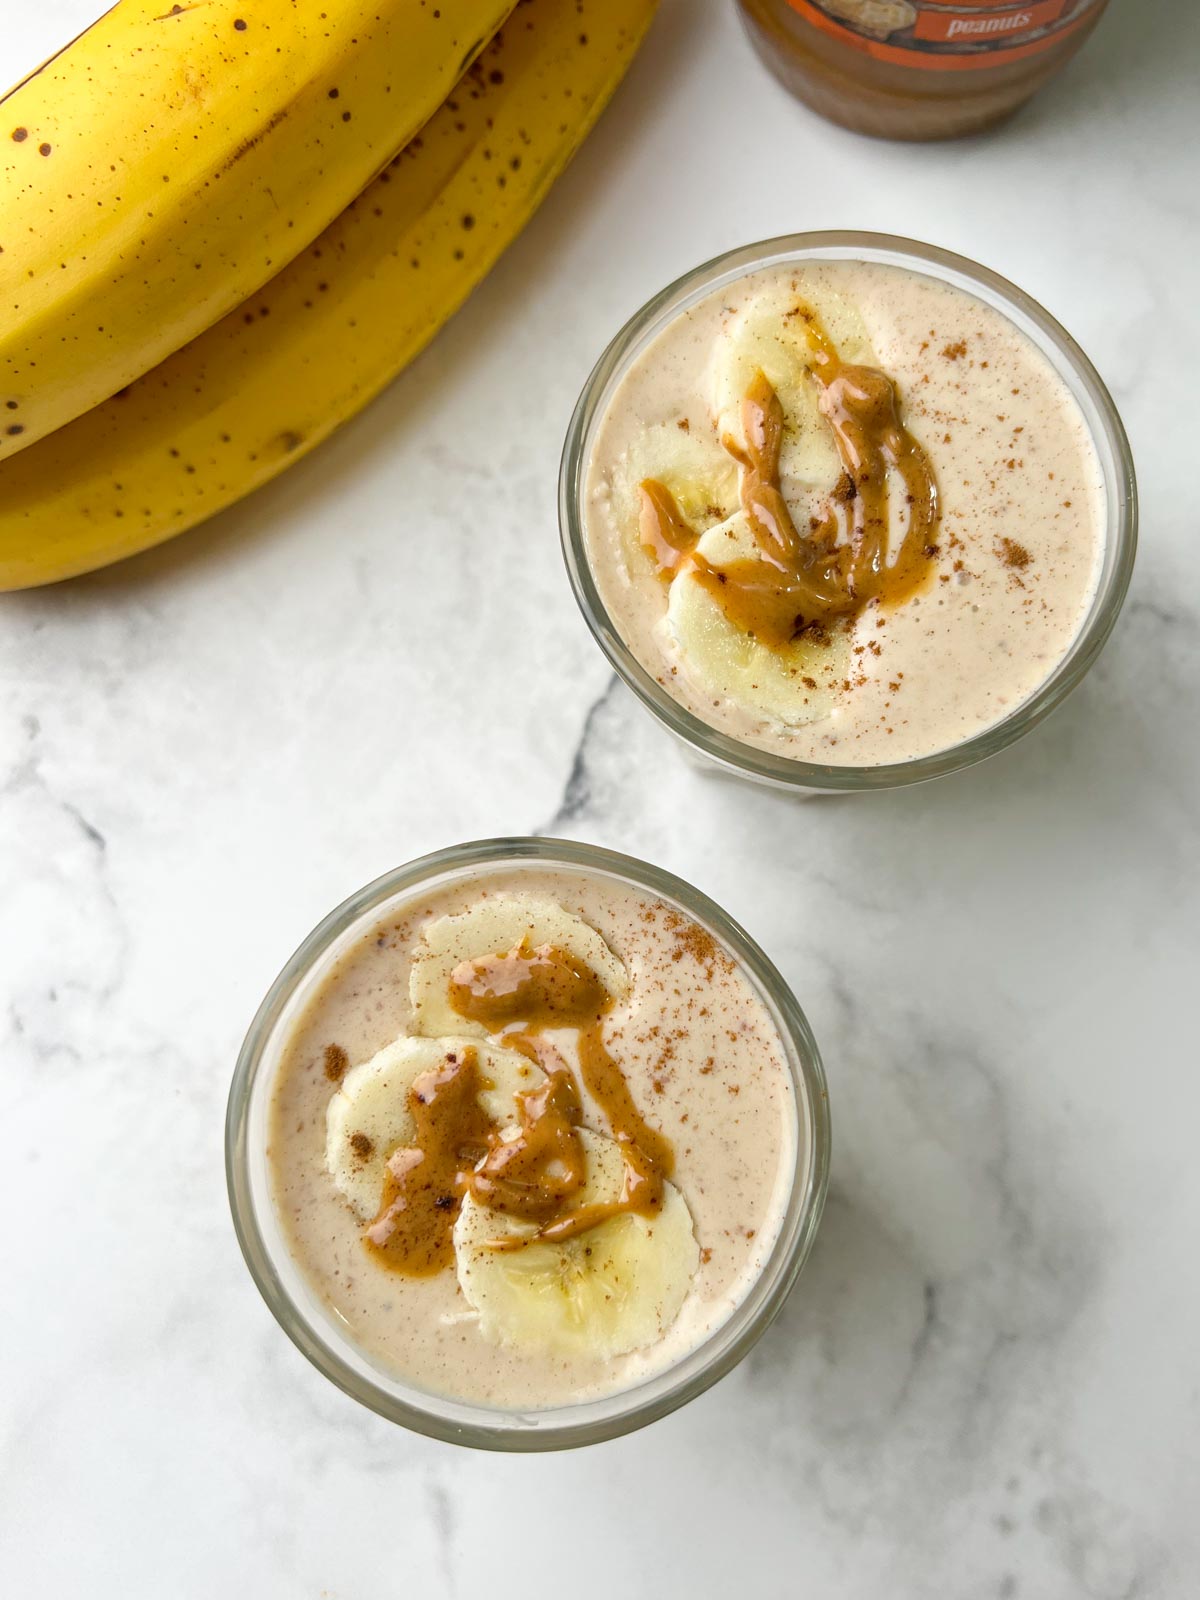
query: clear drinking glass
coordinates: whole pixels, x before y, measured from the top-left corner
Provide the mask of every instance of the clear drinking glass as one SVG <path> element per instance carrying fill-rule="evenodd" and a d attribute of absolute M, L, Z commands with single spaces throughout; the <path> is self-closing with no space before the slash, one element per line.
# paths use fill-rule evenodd
<path fill-rule="evenodd" d="M 316 1367 L 343 1390 L 388 1419 L 440 1439 L 482 1448 L 525 1452 L 577 1446 L 624 1434 L 667 1414 L 712 1385 L 742 1358 L 779 1311 L 810 1250 L 822 1212 L 828 1177 L 830 1138 L 826 1085 L 818 1050 L 803 1012 L 780 974 L 750 937 L 715 904 L 689 884 L 651 865 L 589 845 L 536 838 L 505 838 L 457 846 L 419 859 L 376 880 L 338 906 L 307 937 L 270 988 L 246 1036 L 233 1077 L 226 1124 L 226 1168 L 235 1230 L 250 1272 L 281 1328 Z M 271 1195 L 267 1157 L 268 1110 L 278 1062 L 293 1022 L 340 955 L 382 916 L 437 886 L 472 878 L 488 867 L 520 868 L 521 864 L 614 879 L 667 901 L 707 929 L 738 962 L 766 1006 L 783 1041 L 794 1093 L 797 1161 L 779 1237 L 756 1282 L 726 1322 L 676 1365 L 642 1384 L 600 1399 L 542 1410 L 496 1410 L 418 1389 L 374 1362 L 356 1346 L 345 1325 L 309 1284 L 290 1254 Z"/>
<path fill-rule="evenodd" d="M 1013 284 L 971 260 L 914 240 L 867 232 L 837 231 L 785 236 L 741 247 L 693 269 L 647 302 L 614 337 L 593 370 L 578 401 L 568 429 L 560 470 L 559 510 L 563 552 L 574 594 L 593 635 L 614 669 L 645 707 L 707 766 L 796 792 L 842 792 L 891 788 L 923 781 L 972 765 L 1003 750 L 1048 715 L 1084 677 L 1111 632 L 1129 585 L 1136 547 L 1137 501 L 1131 449 L 1114 403 L 1096 371 L 1077 344 L 1048 312 Z M 1067 653 L 1037 689 L 998 723 L 951 747 L 903 762 L 865 766 L 823 764 L 797 760 L 753 747 L 714 728 L 676 701 L 632 655 L 605 607 L 588 559 L 585 511 L 587 469 L 595 435 L 615 389 L 638 356 L 672 319 L 717 289 L 756 270 L 784 264 L 846 259 L 892 264 L 955 285 L 1002 312 L 1045 355 L 1075 398 L 1089 427 L 1103 474 L 1106 509 L 1105 549 L 1100 577 L 1089 613 Z"/>

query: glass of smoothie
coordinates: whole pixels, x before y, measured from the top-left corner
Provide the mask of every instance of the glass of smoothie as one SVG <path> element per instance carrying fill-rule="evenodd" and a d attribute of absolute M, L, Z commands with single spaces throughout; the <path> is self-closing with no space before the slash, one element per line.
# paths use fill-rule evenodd
<path fill-rule="evenodd" d="M 227 1123 L 227 1173 L 235 1226 L 250 1272 L 282 1328 L 326 1377 L 382 1415 L 431 1436 L 479 1447 L 523 1452 L 580 1445 L 634 1430 L 699 1394 L 741 1359 L 778 1311 L 810 1250 L 824 1202 L 829 1158 L 828 1098 L 817 1048 L 795 997 L 751 938 L 693 887 L 652 866 L 593 846 L 531 838 L 470 843 L 421 859 L 370 884 L 326 917 L 284 967 L 250 1028 L 233 1079 Z"/>
<path fill-rule="evenodd" d="M 1136 493 L 1129 445 L 1111 398 L 1085 355 L 1050 315 L 1013 285 L 966 259 L 910 240 L 849 231 L 795 235 L 737 249 L 689 273 L 646 304 L 608 346 L 588 381 L 569 426 L 560 479 L 560 517 L 568 574 L 587 622 L 613 667 L 648 709 L 706 763 L 797 792 L 896 787 L 942 775 L 995 754 L 1038 723 L 1083 677 L 1111 631 L 1129 583 L 1136 542 Z"/>

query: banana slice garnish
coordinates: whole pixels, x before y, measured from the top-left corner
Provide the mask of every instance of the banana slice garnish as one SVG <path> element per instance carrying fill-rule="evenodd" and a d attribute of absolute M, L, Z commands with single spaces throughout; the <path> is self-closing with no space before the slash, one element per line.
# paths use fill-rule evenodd
<path fill-rule="evenodd" d="M 818 407 L 818 386 L 810 376 L 811 355 L 805 333 L 804 311 L 814 312 L 846 363 L 876 364 L 871 342 L 858 312 L 835 291 L 806 284 L 803 291 L 781 288 L 769 290 L 751 300 L 732 319 L 714 346 L 707 373 L 709 403 L 719 441 L 729 440 L 738 450 L 745 450 L 741 404 L 760 371 L 767 378 L 782 404 L 785 421 L 780 466 L 782 483 L 789 502 L 803 502 L 813 491 L 826 492 L 837 482 L 843 470 L 831 429 Z"/>
<path fill-rule="evenodd" d="M 416 1131 L 407 1096 L 416 1078 L 466 1050 L 475 1050 L 479 1071 L 486 1084 L 477 1098 L 489 1117 L 502 1129 L 516 1122 L 515 1095 L 540 1083 L 545 1076 L 537 1065 L 518 1052 L 481 1044 L 475 1038 L 457 1037 L 399 1038 L 368 1060 L 348 1070 L 329 1102 L 326 1114 L 326 1167 L 334 1184 L 364 1223 L 374 1219 L 379 1209 L 388 1157 L 400 1145 L 412 1142 Z"/>
<path fill-rule="evenodd" d="M 782 648 L 761 644 L 726 619 L 717 600 L 686 563 L 670 585 L 667 614 L 661 625 L 666 639 L 689 680 L 706 695 L 786 726 L 799 726 L 828 715 L 837 703 L 839 686 L 847 674 L 851 641 L 847 633 L 832 634 L 820 644 L 804 638 Z M 697 554 L 718 571 L 737 562 L 752 560 L 761 553 L 745 513 L 739 512 L 706 532 L 696 545 Z"/>
<path fill-rule="evenodd" d="M 551 900 L 513 894 L 491 896 L 463 912 L 439 918 L 424 930 L 410 969 L 410 994 L 415 1029 L 423 1035 L 468 1034 L 483 1038 L 488 1031 L 482 1023 L 464 1017 L 451 1004 L 451 976 L 459 965 L 513 950 L 523 943 L 531 950 L 549 946 L 591 969 L 615 1003 L 625 999 L 629 989 L 628 973 L 599 933 L 581 918 Z"/>
<path fill-rule="evenodd" d="M 611 511 L 626 547 L 626 557 L 638 565 L 644 563 L 638 534 L 642 483 L 649 478 L 664 485 L 691 525 L 702 528 L 726 518 L 737 504 L 737 468 L 733 457 L 721 447 L 704 418 L 698 427 L 683 429 L 676 423 L 667 422 L 649 427 L 635 439 L 616 466 L 611 480 Z"/>
<path fill-rule="evenodd" d="M 667 1182 L 661 1209 L 652 1217 L 626 1212 L 561 1242 L 537 1239 L 517 1249 L 496 1249 L 496 1241 L 533 1236 L 536 1226 L 482 1206 L 470 1194 L 465 1198 L 452 1235 L 461 1292 L 478 1315 L 481 1334 L 494 1343 L 530 1352 L 608 1359 L 651 1345 L 663 1336 L 679 1314 L 700 1261 L 689 1208 L 676 1188 Z M 619 1201 L 625 1178 L 625 1160 L 617 1142 L 587 1130 L 579 1130 L 587 1161 L 587 1177 L 575 1201 L 581 1206 Z"/>

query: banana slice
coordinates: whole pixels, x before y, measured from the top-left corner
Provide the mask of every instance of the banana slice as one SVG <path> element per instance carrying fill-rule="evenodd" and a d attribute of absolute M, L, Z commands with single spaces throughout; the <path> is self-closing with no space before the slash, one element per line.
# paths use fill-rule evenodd
<path fill-rule="evenodd" d="M 478 1097 L 487 1114 L 502 1128 L 516 1122 L 514 1095 L 539 1083 L 545 1077 L 540 1068 L 518 1052 L 484 1045 L 464 1037 L 418 1038 L 401 1037 L 347 1072 L 327 1105 L 325 1165 L 334 1183 L 363 1221 L 373 1220 L 379 1209 L 387 1158 L 398 1145 L 412 1141 L 416 1132 L 408 1105 L 408 1092 L 417 1076 L 440 1066 L 450 1054 L 469 1049 L 477 1050 L 479 1072 L 489 1085 Z"/>
<path fill-rule="evenodd" d="M 791 503 L 805 497 L 804 491 L 829 491 L 843 471 L 830 426 L 818 409 L 819 387 L 808 371 L 812 359 L 800 310 L 807 307 L 814 311 L 844 362 L 874 364 L 875 358 L 868 334 L 856 309 L 838 294 L 814 280 L 802 280 L 796 289 L 774 287 L 750 300 L 731 320 L 714 345 L 707 373 L 709 397 L 718 439 L 730 438 L 740 449 L 746 447 L 741 415 L 742 401 L 759 371 L 763 372 L 777 393 L 784 410 L 785 424 L 780 466 L 784 495 Z"/>
<path fill-rule="evenodd" d="M 416 1032 L 429 1036 L 458 1033 L 486 1037 L 486 1027 L 455 1012 L 450 1000 L 450 977 L 458 964 L 513 950 L 524 939 L 533 949 L 547 944 L 591 968 L 615 1002 L 625 999 L 630 985 L 627 972 L 596 929 L 554 901 L 515 894 L 488 896 L 464 912 L 443 917 L 424 929 L 410 970 L 410 995 Z"/>
<path fill-rule="evenodd" d="M 641 483 L 650 478 L 665 485 L 689 522 L 701 529 L 727 517 L 737 504 L 738 483 L 736 465 L 704 421 L 685 431 L 675 423 L 656 424 L 638 435 L 620 460 L 612 476 L 612 512 L 628 553 L 640 548 Z"/>
<path fill-rule="evenodd" d="M 783 726 L 799 726 L 829 715 L 838 700 L 838 689 L 849 673 L 851 637 L 847 631 L 836 631 L 825 644 L 802 639 L 779 650 L 757 642 L 728 621 L 716 601 L 686 564 L 671 583 L 664 632 L 690 681 L 712 700 L 723 700 Z M 759 549 L 744 512 L 740 512 L 703 534 L 696 551 L 717 569 L 756 556 Z"/>
<path fill-rule="evenodd" d="M 661 1338 L 677 1317 L 700 1261 L 689 1210 L 677 1188 L 667 1183 L 661 1213 L 653 1218 L 624 1213 L 562 1242 L 537 1241 L 517 1250 L 500 1251 L 490 1247 L 499 1238 L 532 1234 L 536 1227 L 480 1205 L 468 1194 L 453 1231 L 459 1286 L 479 1316 L 479 1330 L 492 1342 L 530 1352 L 608 1359 L 649 1345 Z M 589 1170 L 579 1203 L 608 1203 L 621 1198 L 625 1162 L 615 1141 L 581 1129 Z"/>

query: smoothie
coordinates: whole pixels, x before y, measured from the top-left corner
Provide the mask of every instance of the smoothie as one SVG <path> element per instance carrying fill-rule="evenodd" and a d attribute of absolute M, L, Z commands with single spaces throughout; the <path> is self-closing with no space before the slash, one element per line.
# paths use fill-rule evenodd
<path fill-rule="evenodd" d="M 753 269 L 674 316 L 638 354 L 612 391 L 593 438 L 584 487 L 586 556 L 611 623 L 642 667 L 687 710 L 744 744 L 803 762 L 862 767 L 901 763 L 951 748 L 1005 719 L 1036 691 L 1065 656 L 1090 613 L 1105 553 L 1103 470 L 1084 416 L 1063 379 L 1030 338 L 1001 312 L 950 281 L 872 260 L 809 260 Z"/>
<path fill-rule="evenodd" d="M 426 1392 L 478 1405 L 525 1409 L 561 1407 L 619 1392 L 671 1367 L 703 1343 L 740 1305 L 775 1246 L 807 1137 L 779 1030 L 755 984 L 716 936 L 673 905 L 615 877 L 568 866 L 512 862 L 484 869 L 403 902 L 346 947 L 310 995 L 286 1037 L 270 1094 L 268 1171 L 286 1249 L 345 1335 L 379 1368 Z"/>

